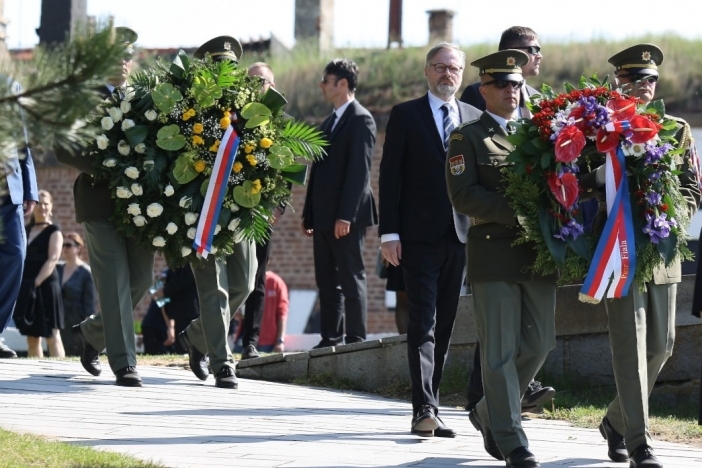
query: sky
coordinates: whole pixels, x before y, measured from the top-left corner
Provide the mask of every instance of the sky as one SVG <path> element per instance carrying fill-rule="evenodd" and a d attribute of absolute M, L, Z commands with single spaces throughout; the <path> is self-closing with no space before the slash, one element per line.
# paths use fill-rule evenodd
<path fill-rule="evenodd" d="M 593 39 L 624 39 L 650 33 L 674 32 L 685 38 L 702 39 L 702 3 L 698 0 L 639 0 L 627 2 L 593 2 L 546 0 L 494 2 L 487 0 L 403 0 L 403 39 L 406 46 L 422 46 L 428 43 L 428 9 L 448 9 L 454 11 L 454 41 L 460 44 L 491 43 L 496 45 L 503 30 L 514 25 L 530 26 L 541 36 L 541 43 L 579 41 Z M 286 45 L 294 45 L 294 0 L 87 0 L 88 14 L 99 18 L 114 17 L 115 24 L 131 27 L 139 33 L 137 45 L 148 48 L 197 46 L 218 35 L 233 35 L 243 41 L 269 37 L 272 33 Z M 336 47 L 386 47 L 390 0 L 334 0 L 334 42 Z M 11 48 L 31 48 L 39 41 L 34 30 L 39 26 L 41 0 L 4 0 L 4 16 L 9 22 L 7 29 L 7 44 Z"/>

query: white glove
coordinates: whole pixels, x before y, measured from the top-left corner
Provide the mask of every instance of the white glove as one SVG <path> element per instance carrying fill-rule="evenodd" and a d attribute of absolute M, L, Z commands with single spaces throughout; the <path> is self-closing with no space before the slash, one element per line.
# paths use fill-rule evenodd
<path fill-rule="evenodd" d="M 602 164 L 604 165 L 599 166 L 595 171 L 596 179 L 596 183 L 598 187 L 600 187 L 604 185 L 606 181 L 606 165 Z"/>

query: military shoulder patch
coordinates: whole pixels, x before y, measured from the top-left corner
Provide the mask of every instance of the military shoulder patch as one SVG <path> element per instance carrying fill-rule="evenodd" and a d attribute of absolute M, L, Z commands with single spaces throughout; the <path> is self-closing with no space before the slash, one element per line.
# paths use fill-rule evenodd
<path fill-rule="evenodd" d="M 465 169 L 465 165 L 464 156 L 461 154 L 449 158 L 449 164 L 452 175 L 457 176 L 463 173 Z"/>
<path fill-rule="evenodd" d="M 457 132 L 453 132 L 450 137 L 450 138 L 449 142 L 455 140 L 460 141 L 463 139 L 463 135 Z"/>

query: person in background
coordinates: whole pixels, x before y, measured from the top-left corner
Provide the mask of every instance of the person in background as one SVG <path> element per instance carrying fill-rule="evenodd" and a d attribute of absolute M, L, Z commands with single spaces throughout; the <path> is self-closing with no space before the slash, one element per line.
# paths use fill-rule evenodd
<path fill-rule="evenodd" d="M 285 350 L 284 343 L 289 305 L 288 289 L 283 279 L 272 271 L 266 271 L 265 278 L 265 292 L 264 311 L 260 330 L 259 345 L 258 349 L 263 352 L 270 352 L 279 353 Z M 242 322 L 244 322 L 241 311 L 236 311 L 234 318 L 239 321 L 234 341 L 239 341 L 236 337 L 241 335 L 243 329 Z"/>
<path fill-rule="evenodd" d="M 163 296 L 169 299 L 165 306 L 165 312 L 168 319 L 174 321 L 175 336 L 177 336 L 184 331 L 191 322 L 200 316 L 200 310 L 198 293 L 192 269 L 189 264 L 181 267 L 169 268 L 166 272 L 163 288 Z M 178 341 L 174 344 L 175 352 L 181 354 L 188 352 Z"/>
<path fill-rule="evenodd" d="M 164 286 L 167 275 L 167 271 L 165 271 L 155 277 L 155 281 L 149 291 L 152 299 L 146 314 L 143 319 L 141 325 L 142 337 L 144 349 L 144 353 L 148 355 L 155 355 L 172 354 L 175 350 L 173 346 L 176 340 L 175 325 L 175 321 L 166 315 L 166 306 L 172 301 L 169 297 L 165 295 Z"/>
<path fill-rule="evenodd" d="M 63 236 L 59 228 L 52 221 L 53 200 L 50 193 L 44 190 L 39 190 L 39 202 L 34 207 L 32 218 L 27 227 L 27 251 L 19 294 L 13 317 L 15 323 L 21 334 L 27 336 L 28 350 L 28 357 L 43 357 L 42 338 L 46 338 L 51 357 L 64 357 L 65 353 L 59 329 L 64 328 L 64 312 L 59 277 L 56 267 L 62 250 Z"/>
<path fill-rule="evenodd" d="M 96 294 L 90 266 L 81 259 L 84 247 L 84 240 L 77 232 L 70 232 L 64 236 L 62 255 L 64 262 L 57 265 L 64 309 L 64 315 L 65 327 L 61 329 L 61 337 L 64 347 L 67 356 L 80 356 L 82 348 L 81 344 L 72 332 L 72 327 L 80 323 L 90 316 L 96 313 Z"/>
<path fill-rule="evenodd" d="M 38 199 L 38 191 L 35 170 L 31 153 L 28 143 L 28 134 L 23 124 L 16 127 L 22 129 L 25 143 L 23 151 L 15 146 L 3 149 L 5 158 L 0 165 L 0 239 L 0 272 L 0 334 L 4 331 L 11 319 L 19 291 L 24 266 L 27 244 L 24 217 L 31 214 Z M 16 352 L 0 342 L 0 358 L 17 358 Z M 21 86 L 16 82 L 12 82 L 12 92 L 21 93 Z"/>

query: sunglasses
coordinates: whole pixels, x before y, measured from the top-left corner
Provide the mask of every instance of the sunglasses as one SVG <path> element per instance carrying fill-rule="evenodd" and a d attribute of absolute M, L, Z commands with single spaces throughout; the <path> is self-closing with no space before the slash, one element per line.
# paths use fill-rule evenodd
<path fill-rule="evenodd" d="M 658 76 L 649 75 L 641 74 L 622 74 L 617 76 L 620 78 L 627 78 L 634 82 L 641 82 L 656 83 L 658 80 Z"/>
<path fill-rule="evenodd" d="M 515 49 L 527 51 L 529 54 L 534 55 L 539 54 L 541 50 L 541 46 L 523 46 L 521 47 L 514 47 Z"/>
<path fill-rule="evenodd" d="M 64 243 L 63 246 L 63 248 L 71 248 L 78 247 L 78 245 L 77 244 L 69 243 Z"/>
<path fill-rule="evenodd" d="M 505 89 L 511 84 L 514 89 L 520 89 L 524 85 L 524 81 L 500 80 L 492 80 L 482 84 L 482 86 L 486 86 L 491 85 L 495 86 L 498 89 Z"/>
<path fill-rule="evenodd" d="M 332 77 L 324 76 L 321 81 L 322 84 L 332 83 L 333 84 L 337 82 L 338 80 L 338 78 L 334 77 L 336 79 L 332 81 L 330 78 Z"/>

